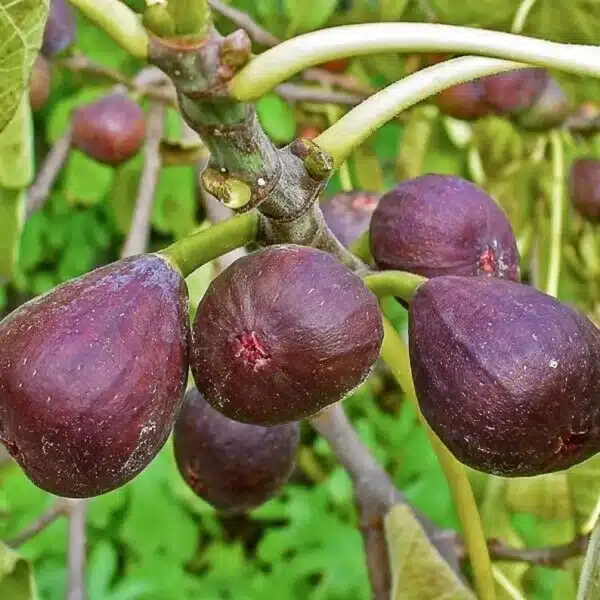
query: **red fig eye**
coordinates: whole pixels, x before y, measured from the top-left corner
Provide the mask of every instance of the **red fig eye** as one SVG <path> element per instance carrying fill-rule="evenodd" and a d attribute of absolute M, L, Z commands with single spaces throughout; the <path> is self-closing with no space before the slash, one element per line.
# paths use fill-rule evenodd
<path fill-rule="evenodd" d="M 493 276 L 515 280 L 519 279 L 519 255 L 513 230 L 505 214 L 495 201 L 482 190 L 470 182 L 455 176 L 429 174 L 404 181 L 381 198 L 371 220 L 370 229 L 371 251 L 379 269 L 393 269 L 407 271 L 428 277 L 435 277 L 443 275 L 478 275 Z"/>
<path fill-rule="evenodd" d="M 279 245 L 260 250 L 236 261 L 213 281 L 198 308 L 193 328 L 191 368 L 198 389 L 212 406 L 230 419 L 257 425 L 272 425 L 301 420 L 342 399 L 359 385 L 370 373 L 378 357 L 383 337 L 383 326 L 377 300 L 359 277 L 328 253 L 307 246 Z"/>

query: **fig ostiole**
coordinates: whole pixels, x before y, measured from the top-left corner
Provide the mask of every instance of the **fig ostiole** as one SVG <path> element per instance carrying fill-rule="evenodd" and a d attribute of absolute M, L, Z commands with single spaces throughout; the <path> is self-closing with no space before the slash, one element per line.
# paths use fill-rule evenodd
<path fill-rule="evenodd" d="M 492 276 L 516 280 L 520 277 L 518 248 L 513 230 L 503 210 L 489 195 L 469 181 L 453 175 L 426 174 L 403 182 L 382 196 L 373 214 L 370 226 L 370 241 L 373 258 L 379 268 L 412 272 L 427 277 L 454 275 Z"/>
<path fill-rule="evenodd" d="M 212 406 L 231 419 L 258 425 L 272 425 L 302 420 L 343 399 L 366 379 L 378 359 L 383 337 L 383 324 L 376 297 L 357 276 L 330 254 L 310 247 L 291 245 L 276 245 L 253 253 L 236 261 L 213 280 L 198 308 L 192 330 L 191 368 L 198 389 Z"/>
<path fill-rule="evenodd" d="M 418 288 L 409 310 L 409 351 L 416 393 L 423 416 L 441 440 L 460 461 L 477 470 L 505 477 L 533 476 L 565 469 L 584 461 L 600 451 L 600 332 L 583 314 L 530 286 L 503 279 L 453 276 L 432 278 Z"/>
<path fill-rule="evenodd" d="M 61 285 L 46 294 L 23 305 L 0 322 L 0 345 L 11 350 L 0 355 L 0 439 L 28 476 L 37 486 L 58 496 L 90 498 L 123 486 L 146 467 L 166 442 L 184 394 L 188 371 L 189 333 L 187 285 L 179 273 L 158 255 L 142 255 L 112 263 Z"/>
<path fill-rule="evenodd" d="M 247 424 L 231 420 L 212 407 L 202 396 L 196 388 L 192 388 L 187 392 L 173 430 L 173 447 L 177 467 L 182 477 L 195 493 L 219 511 L 230 514 L 247 512 L 261 505 L 277 494 L 293 471 L 299 439 L 299 427 L 297 423 L 290 423 L 269 427 Z"/>

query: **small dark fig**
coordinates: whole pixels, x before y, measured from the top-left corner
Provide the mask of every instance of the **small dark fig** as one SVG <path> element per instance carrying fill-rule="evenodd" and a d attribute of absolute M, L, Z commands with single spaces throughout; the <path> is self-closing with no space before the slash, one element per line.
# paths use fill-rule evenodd
<path fill-rule="evenodd" d="M 488 76 L 481 79 L 485 92 L 485 101 L 498 115 L 514 115 L 530 109 L 544 89 L 550 76 L 546 69 L 533 67 Z"/>
<path fill-rule="evenodd" d="M 364 233 L 369 229 L 370 220 L 380 198 L 380 194 L 366 191 L 340 192 L 320 205 L 327 224 L 333 233 L 344 246 L 349 247 Z"/>
<path fill-rule="evenodd" d="M 492 276 L 518 280 L 520 276 L 518 251 L 513 230 L 502 209 L 482 190 L 470 182 L 452 175 L 427 174 L 402 182 L 381 198 L 371 220 L 370 241 L 372 254 L 378 268 L 408 271 L 427 277 L 446 275 L 473 275 Z"/>
<path fill-rule="evenodd" d="M 275 495 L 287 481 L 293 470 L 299 438 L 299 427 L 297 423 L 290 423 L 269 427 L 246 424 L 229 419 L 213 408 L 202 396 L 197 389 L 192 388 L 187 393 L 174 427 L 173 441 L 176 464 L 182 477 L 194 492 L 218 510 L 229 514 L 247 512 L 263 504 Z"/>
<path fill-rule="evenodd" d="M 167 440 L 184 394 L 187 377 L 189 337 L 187 287 L 180 273 L 158 255 L 144 255 L 121 260 L 63 284 L 46 294 L 23 305 L 0 322 L 0 345 L 11 350 L 0 354 L 0 439 L 36 486 L 59 496 L 91 497 L 116 489 L 132 479 L 147 466 Z"/>
<path fill-rule="evenodd" d="M 146 130 L 146 123 L 143 111 L 137 104 L 125 95 L 120 93 L 112 93 L 76 110 L 73 119 L 73 142 L 76 147 L 87 155 L 101 163 L 109 165 L 119 165 L 134 156 L 140 149 L 144 143 Z"/>
<path fill-rule="evenodd" d="M 562 124 L 570 114 L 570 106 L 566 93 L 556 80 L 552 77 L 548 77 L 544 87 L 539 94 L 532 106 L 518 117 L 517 121 L 522 128 L 532 130 L 547 130 Z"/>
<path fill-rule="evenodd" d="M 580 158 L 573 161 L 570 171 L 569 182 L 569 192 L 573 205 L 583 218 L 591 222 L 600 222 L 600 161 L 592 158 Z"/>
<path fill-rule="evenodd" d="M 378 358 L 383 336 L 382 319 L 376 298 L 359 277 L 328 253 L 313 248 L 293 245 L 270 246 L 239 259 L 213 280 L 198 308 L 192 332 L 191 368 L 198 389 L 212 406 L 226 416 L 237 421 L 259 425 L 272 425 L 302 420 L 343 399 L 367 378 Z"/>
<path fill-rule="evenodd" d="M 448 276 L 429 280 L 419 288 L 412 301 L 409 312 L 409 334 L 410 356 L 416 392 L 423 415 L 440 439 L 460 461 L 477 470 L 506 477 L 539 475 L 568 468 L 585 460 L 600 451 L 600 331 L 582 314 L 530 286 L 499 279 Z"/>
<path fill-rule="evenodd" d="M 38 55 L 34 64 L 29 85 L 29 98 L 31 107 L 33 111 L 37 111 L 41 110 L 48 100 L 51 92 L 52 82 L 52 74 L 50 62 L 41 55 Z"/>
<path fill-rule="evenodd" d="M 439 93 L 436 98 L 436 102 L 442 113 L 448 116 L 461 120 L 472 121 L 490 115 L 492 112 L 491 108 L 486 102 L 484 85 L 481 80 L 476 80 L 456 85 L 446 89 Z"/>
<path fill-rule="evenodd" d="M 44 31 L 41 51 L 45 55 L 50 57 L 60 53 L 73 44 L 76 35 L 75 18 L 71 7 L 66 0 L 51 0 L 49 12 Z"/>

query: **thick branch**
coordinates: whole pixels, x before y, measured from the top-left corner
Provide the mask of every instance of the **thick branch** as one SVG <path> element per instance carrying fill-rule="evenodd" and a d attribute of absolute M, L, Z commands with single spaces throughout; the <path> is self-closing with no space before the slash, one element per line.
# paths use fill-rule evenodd
<path fill-rule="evenodd" d="M 67 600 L 86 600 L 85 585 L 86 541 L 86 507 L 87 501 L 79 499 L 68 500 L 69 523 L 68 566 L 68 589 Z"/>
<path fill-rule="evenodd" d="M 148 119 L 144 163 L 138 190 L 138 196 L 130 230 L 122 251 L 122 257 L 130 256 L 144 253 L 147 247 L 150 231 L 150 224 L 154 195 L 161 167 L 160 151 L 160 143 L 163 131 L 164 111 L 162 105 L 155 103 L 151 107 Z"/>

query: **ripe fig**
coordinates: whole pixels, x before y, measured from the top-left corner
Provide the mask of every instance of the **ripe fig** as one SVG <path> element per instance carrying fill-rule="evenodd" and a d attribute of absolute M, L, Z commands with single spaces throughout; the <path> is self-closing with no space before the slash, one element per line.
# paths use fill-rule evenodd
<path fill-rule="evenodd" d="M 592 222 L 600 222 L 600 161 L 592 158 L 580 158 L 573 161 L 570 171 L 569 184 L 569 193 L 573 204 L 577 211 L 586 219 Z"/>
<path fill-rule="evenodd" d="M 212 406 L 226 416 L 238 421 L 260 425 L 272 425 L 301 420 L 342 399 L 356 388 L 370 373 L 378 357 L 383 337 L 382 320 L 376 298 L 358 277 L 328 253 L 308 247 L 289 245 L 270 246 L 239 259 L 220 274 L 210 285 L 198 308 L 192 332 L 191 368 L 198 388 Z"/>
<path fill-rule="evenodd" d="M 530 108 L 517 117 L 518 125 L 525 129 L 536 130 L 547 130 L 562 124 L 569 115 L 570 108 L 567 96 L 563 89 L 554 78 L 549 76 L 546 80 L 545 85 Z"/>
<path fill-rule="evenodd" d="M 60 53 L 68 47 L 73 44 L 76 32 L 75 25 L 75 18 L 71 7 L 66 0 L 51 0 L 49 12 L 44 31 L 41 51 L 45 56 L 50 57 Z"/>
<path fill-rule="evenodd" d="M 449 116 L 457 119 L 469 121 L 476 120 L 485 116 L 492 114 L 492 108 L 486 103 L 485 92 L 485 88 L 481 80 L 476 80 L 456 85 L 446 89 L 439 93 L 436 98 L 436 102 L 442 113 Z"/>
<path fill-rule="evenodd" d="M 76 110 L 73 119 L 73 142 L 75 147 L 99 162 L 109 165 L 118 165 L 133 157 L 140 149 L 144 143 L 146 128 L 146 123 L 143 111 L 139 106 L 125 95 L 120 93 L 112 93 Z"/>
<path fill-rule="evenodd" d="M 380 195 L 373 192 L 357 191 L 339 193 L 329 199 L 320 206 L 328 226 L 343 245 L 348 247 L 369 229 L 370 220 L 379 200 Z"/>
<path fill-rule="evenodd" d="M 298 423 L 290 423 L 269 427 L 246 424 L 229 419 L 213 408 L 193 387 L 188 391 L 175 424 L 173 439 L 175 459 L 180 474 L 194 492 L 218 510 L 229 513 L 242 513 L 258 507 L 276 494 L 289 478 L 294 466 L 299 437 Z"/>
<path fill-rule="evenodd" d="M 29 98 L 32 110 L 37 111 L 41 110 L 48 100 L 51 92 L 51 75 L 52 75 L 50 63 L 41 54 L 36 57 L 29 85 Z"/>
<path fill-rule="evenodd" d="M 132 479 L 147 466 L 167 440 L 184 393 L 188 369 L 189 326 L 188 321 L 187 288 L 181 275 L 158 255 L 144 255 L 121 260 L 60 285 L 52 291 L 23 305 L 0 322 L 0 345 L 11 350 L 0 354 L 0 438 L 31 480 L 39 487 L 56 495 L 70 497 L 91 497 L 118 488 Z"/>
<path fill-rule="evenodd" d="M 416 392 L 424 416 L 434 431 L 460 461 L 475 469 L 499 476 L 532 476 L 568 468 L 600 452 L 600 332 L 584 315 L 532 287 L 502 279 L 446 276 L 428 280 L 417 290 L 409 310 L 409 334 L 410 356 Z"/>
<path fill-rule="evenodd" d="M 409 271 L 427 277 L 435 277 L 443 275 L 477 275 L 501 277 L 515 280 L 519 279 L 519 255 L 513 230 L 502 209 L 482 190 L 468 181 L 452 175 L 426 174 L 400 183 L 397 187 L 382 196 L 371 220 L 370 231 L 370 240 L 373 257 L 379 268 Z"/>
<path fill-rule="evenodd" d="M 497 74 L 482 78 L 485 94 L 485 99 L 488 105 L 492 107 L 495 113 L 501 115 L 514 115 L 522 112 L 532 107 L 538 97 L 544 89 L 550 76 L 545 68 L 531 67 Z"/>

